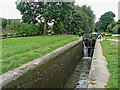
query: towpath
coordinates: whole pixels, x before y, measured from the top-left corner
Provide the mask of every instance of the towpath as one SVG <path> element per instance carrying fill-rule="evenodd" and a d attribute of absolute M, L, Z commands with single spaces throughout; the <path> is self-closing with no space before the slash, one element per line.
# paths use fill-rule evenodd
<path fill-rule="evenodd" d="M 88 81 L 88 88 L 105 88 L 105 86 L 108 81 L 110 74 L 106 66 L 107 64 L 106 58 L 103 56 L 102 48 L 100 42 L 100 40 L 97 40 L 95 47 L 93 58 L 91 65 L 91 68 Z"/>
<path fill-rule="evenodd" d="M 112 41 L 120 42 L 120 40 L 118 39 L 106 39 Z"/>

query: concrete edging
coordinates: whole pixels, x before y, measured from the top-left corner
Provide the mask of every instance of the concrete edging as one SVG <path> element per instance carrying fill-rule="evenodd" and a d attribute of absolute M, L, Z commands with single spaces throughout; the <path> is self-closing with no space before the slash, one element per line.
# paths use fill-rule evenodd
<path fill-rule="evenodd" d="M 50 65 L 45 63 L 54 62 L 53 59 L 60 55 L 61 54 L 65 52 L 79 44 L 82 40 L 80 39 L 76 41 L 68 44 L 64 46 L 59 48 L 52 52 L 40 58 L 36 59 L 32 61 L 30 61 L 27 63 L 26 63 L 19 67 L 13 70 L 11 70 L 1 75 L 0 76 L 1 81 L 0 82 L 0 87 L 1 89 L 4 85 L 5 86 L 13 81 L 17 80 L 17 79 L 25 74 L 31 70 L 32 70 L 38 67 L 42 67 L 43 70 L 47 68 L 47 67 Z"/>

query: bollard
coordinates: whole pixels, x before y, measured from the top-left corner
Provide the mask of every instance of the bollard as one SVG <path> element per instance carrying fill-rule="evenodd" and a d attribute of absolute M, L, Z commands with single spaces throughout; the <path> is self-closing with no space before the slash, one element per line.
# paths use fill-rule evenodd
<path fill-rule="evenodd" d="M 114 49 L 114 45 L 115 44 L 111 43 L 111 49 Z"/>

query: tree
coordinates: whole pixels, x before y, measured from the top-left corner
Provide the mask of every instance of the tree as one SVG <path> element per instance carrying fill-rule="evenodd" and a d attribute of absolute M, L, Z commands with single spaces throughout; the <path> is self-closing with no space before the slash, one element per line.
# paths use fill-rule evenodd
<path fill-rule="evenodd" d="M 117 22 L 113 22 L 107 26 L 107 30 L 105 31 L 109 32 L 112 32 L 112 30 L 117 24 Z"/>
<path fill-rule="evenodd" d="M 61 34 L 65 33 L 69 31 L 73 31 L 77 33 L 80 31 L 83 32 L 87 33 L 91 32 L 94 28 L 94 22 L 95 14 L 94 16 L 93 12 L 89 6 L 88 7 L 85 5 L 81 7 L 79 6 L 75 6 L 74 3 L 70 2 L 27 2 L 21 2 L 21 0 L 18 0 L 17 5 L 17 9 L 20 10 L 21 14 L 23 15 L 22 18 L 23 22 L 33 24 L 39 23 L 39 25 L 43 25 L 44 22 L 44 35 L 46 35 L 46 31 L 48 26 L 48 23 L 54 23 L 53 25 L 53 29 L 56 35 L 57 34 Z"/>
<path fill-rule="evenodd" d="M 8 26 L 9 25 L 11 24 L 11 20 L 9 18 L 7 21 Z"/>
<path fill-rule="evenodd" d="M 58 7 L 60 8 L 59 11 L 60 9 L 59 14 L 59 15 L 55 20 L 53 27 L 54 30 L 56 34 L 61 34 L 65 33 L 69 31 L 69 26 L 71 23 L 73 19 L 73 3 L 67 3 L 65 2 L 61 4 L 63 5 Z"/>
<path fill-rule="evenodd" d="M 2 19 L 2 28 L 5 29 L 7 25 L 7 20 L 6 19 Z"/>
<path fill-rule="evenodd" d="M 95 30 L 96 32 L 101 31 L 101 22 L 99 21 L 95 23 Z"/>
<path fill-rule="evenodd" d="M 15 4 L 17 4 L 17 9 L 20 10 L 21 14 L 23 15 L 22 18 L 23 22 L 29 23 L 33 23 L 33 24 L 37 23 L 41 23 L 44 22 L 44 35 L 46 35 L 46 31 L 47 23 L 56 22 L 57 20 L 57 23 L 59 19 L 57 18 L 60 18 L 60 20 L 64 18 L 61 18 L 66 15 L 68 15 L 66 14 L 70 11 L 69 4 L 70 3 L 62 2 L 21 2 L 21 0 L 17 0 L 19 1 Z"/>
<path fill-rule="evenodd" d="M 117 24 L 120 24 L 120 20 L 119 21 L 118 19 Z"/>
<path fill-rule="evenodd" d="M 88 23 L 87 23 L 89 31 L 88 29 L 86 33 L 92 32 L 93 29 L 94 31 L 95 18 L 95 16 L 90 6 L 83 5 L 82 8 L 82 9 L 86 14 L 88 17 Z"/>
<path fill-rule="evenodd" d="M 75 33 L 83 32 L 83 29 L 85 31 L 89 30 L 87 28 L 87 23 L 88 17 L 83 11 L 81 7 L 77 6 L 73 6 L 74 8 L 73 19 L 70 25 L 69 26 L 69 31 L 71 31 Z"/>
<path fill-rule="evenodd" d="M 119 25 L 118 30 L 118 34 L 120 34 L 120 18 L 117 22 L 118 27 Z"/>
<path fill-rule="evenodd" d="M 74 6 L 73 5 L 74 9 L 73 19 L 70 25 L 70 28 L 68 28 L 72 31 L 76 33 L 81 32 L 88 33 L 92 31 L 94 25 L 94 21 L 95 15 L 94 16 L 93 12 L 89 6 L 88 7 L 85 5 L 81 6 L 83 7 L 78 6 Z"/>
<path fill-rule="evenodd" d="M 109 12 L 104 13 L 106 14 L 101 15 L 100 19 L 99 20 L 101 24 L 100 25 L 100 30 L 103 30 L 105 32 L 107 30 L 107 26 L 113 22 L 114 20 L 115 14 L 113 12 L 109 11 Z"/>
<path fill-rule="evenodd" d="M 112 31 L 115 35 L 116 34 L 120 33 L 119 29 L 120 31 L 120 25 L 117 25 L 113 27 Z"/>

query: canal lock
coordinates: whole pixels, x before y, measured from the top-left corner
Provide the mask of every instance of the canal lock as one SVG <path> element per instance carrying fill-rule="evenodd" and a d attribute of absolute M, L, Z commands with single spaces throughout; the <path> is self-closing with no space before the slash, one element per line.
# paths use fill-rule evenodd
<path fill-rule="evenodd" d="M 83 37 L 83 55 L 81 56 L 83 56 L 81 60 L 79 62 L 75 69 L 68 80 L 67 81 L 67 82 L 64 87 L 65 88 L 76 88 L 74 89 L 81 88 L 87 88 L 88 81 L 89 75 L 91 64 L 92 58 L 94 51 L 95 44 L 96 42 L 96 38 L 98 37 L 93 37 L 87 36 L 89 37 Z"/>

